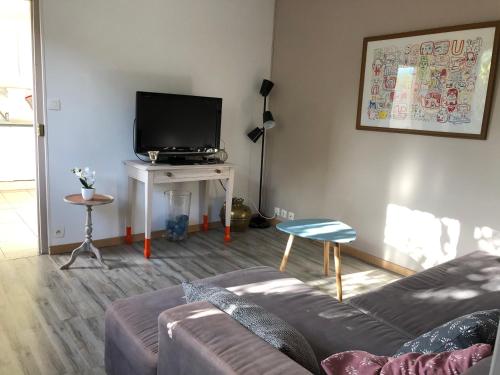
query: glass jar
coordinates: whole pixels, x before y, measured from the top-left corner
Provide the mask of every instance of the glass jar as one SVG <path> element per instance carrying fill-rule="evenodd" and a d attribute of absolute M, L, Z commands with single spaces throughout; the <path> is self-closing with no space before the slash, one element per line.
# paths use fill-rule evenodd
<path fill-rule="evenodd" d="M 166 198 L 167 209 L 166 230 L 166 235 L 167 239 L 174 241 L 186 240 L 188 231 L 191 197 L 191 192 L 171 190 L 164 193 Z"/>

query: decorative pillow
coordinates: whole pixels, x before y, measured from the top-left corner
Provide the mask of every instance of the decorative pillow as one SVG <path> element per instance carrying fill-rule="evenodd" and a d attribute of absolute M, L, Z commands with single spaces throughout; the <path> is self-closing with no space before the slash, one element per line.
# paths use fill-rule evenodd
<path fill-rule="evenodd" d="M 396 357 L 403 354 L 412 352 L 423 353 L 437 353 L 467 348 L 476 343 L 482 343 L 494 345 L 500 317 L 500 310 L 495 309 L 477 312 L 460 317 L 450 321 L 404 344 L 394 355 Z"/>
<path fill-rule="evenodd" d="M 198 283 L 182 283 L 185 294 L 188 303 L 199 301 L 208 301 L 229 315 L 245 327 L 268 343 L 288 356 L 293 360 L 314 374 L 319 374 L 320 370 L 318 361 L 310 345 L 303 335 L 280 318 L 242 296 L 239 296 L 224 288 Z"/>
<path fill-rule="evenodd" d="M 447 375 L 452 374 L 456 375 L 461 374 L 481 360 L 491 355 L 492 351 L 491 345 L 485 344 L 477 344 L 468 348 L 450 352 L 426 354 L 414 353 L 405 354 L 399 357 L 392 357 L 378 356 L 362 351 L 351 351 L 334 354 L 321 362 L 323 368 L 327 375 L 338 375 L 342 374 L 363 375 L 386 375 L 401 374 L 424 375 Z"/>

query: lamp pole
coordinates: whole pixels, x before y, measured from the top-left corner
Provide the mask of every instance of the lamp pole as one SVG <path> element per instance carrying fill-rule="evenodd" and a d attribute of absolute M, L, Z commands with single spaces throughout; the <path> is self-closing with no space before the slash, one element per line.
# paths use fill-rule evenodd
<path fill-rule="evenodd" d="M 262 200 L 262 194 L 263 174 L 264 162 L 265 142 L 265 138 L 266 130 L 264 126 L 263 127 L 262 139 L 261 152 L 261 156 L 260 173 L 259 194 L 259 203 L 258 208 L 260 213 L 262 214 L 261 208 Z M 267 107 L 267 96 L 264 97 L 264 101 L 263 116 L 266 111 Z"/>
<path fill-rule="evenodd" d="M 274 85 L 274 83 L 268 80 L 264 79 L 261 86 L 260 91 L 261 96 L 264 98 L 262 118 L 262 126 L 258 126 L 247 134 L 250 139 L 255 143 L 262 137 L 261 144 L 260 176 L 259 185 L 259 192 L 258 213 L 252 216 L 249 226 L 253 228 L 267 228 L 271 225 L 269 221 L 262 213 L 263 178 L 264 176 L 264 160 L 266 148 L 266 139 L 265 141 L 266 130 L 275 127 L 274 119 L 270 111 L 267 110 L 267 98 Z"/>

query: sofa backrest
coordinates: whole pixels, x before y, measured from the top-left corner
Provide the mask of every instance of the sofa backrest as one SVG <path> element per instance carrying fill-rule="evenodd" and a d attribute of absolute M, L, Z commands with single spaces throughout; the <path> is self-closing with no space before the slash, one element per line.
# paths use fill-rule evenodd
<path fill-rule="evenodd" d="M 456 259 L 403 279 L 397 281 L 371 292 L 351 298 L 347 301 L 350 305 L 358 308 L 410 336 L 418 336 L 440 325 L 460 316 L 477 311 L 500 308 L 500 257 L 479 251 Z"/>

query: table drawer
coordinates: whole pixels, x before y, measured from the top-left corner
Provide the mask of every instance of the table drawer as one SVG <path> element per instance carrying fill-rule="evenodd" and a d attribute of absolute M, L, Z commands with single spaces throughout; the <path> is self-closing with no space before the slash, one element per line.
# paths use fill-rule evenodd
<path fill-rule="evenodd" d="M 213 179 L 224 179 L 229 178 L 229 172 L 230 168 L 221 166 L 215 166 L 212 168 L 201 168 L 179 169 L 163 170 L 154 172 L 154 183 L 163 183 L 185 181 L 212 180 Z"/>

